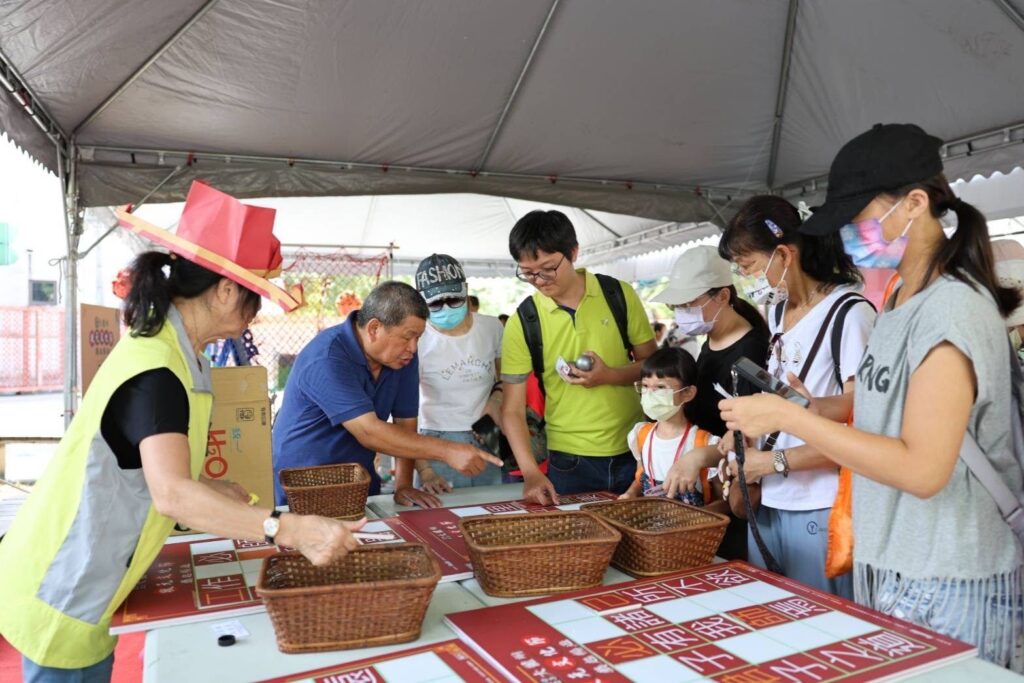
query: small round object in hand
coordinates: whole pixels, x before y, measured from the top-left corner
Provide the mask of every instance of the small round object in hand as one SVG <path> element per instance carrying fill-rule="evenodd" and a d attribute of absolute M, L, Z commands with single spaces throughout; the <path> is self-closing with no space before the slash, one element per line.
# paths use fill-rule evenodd
<path fill-rule="evenodd" d="M 588 371 L 592 370 L 594 365 L 594 361 L 592 357 L 587 355 L 582 355 L 578 358 L 577 358 L 574 364 L 577 369 L 584 371 Z"/>

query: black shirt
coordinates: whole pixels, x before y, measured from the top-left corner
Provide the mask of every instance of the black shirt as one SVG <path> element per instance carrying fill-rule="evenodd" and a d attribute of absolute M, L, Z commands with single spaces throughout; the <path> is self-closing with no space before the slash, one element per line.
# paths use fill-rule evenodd
<path fill-rule="evenodd" d="M 766 333 L 753 328 L 742 337 L 730 346 L 720 350 L 712 350 L 707 340 L 702 347 L 697 360 L 697 394 L 694 400 L 688 407 L 687 417 L 700 428 L 716 436 L 722 437 L 727 429 L 721 418 L 717 403 L 723 398 L 714 387 L 716 382 L 727 391 L 732 392 L 731 366 L 743 355 L 763 367 L 767 366 L 769 338 Z M 753 390 L 744 383 L 740 388 L 740 395 L 749 395 Z"/>
<path fill-rule="evenodd" d="M 120 469 L 138 469 L 142 466 L 139 445 L 145 438 L 158 434 L 175 433 L 188 434 L 189 408 L 186 391 L 178 377 L 170 369 L 162 368 L 144 372 L 124 382 L 113 394 L 104 412 L 101 422 L 101 434 L 113 451 Z"/>

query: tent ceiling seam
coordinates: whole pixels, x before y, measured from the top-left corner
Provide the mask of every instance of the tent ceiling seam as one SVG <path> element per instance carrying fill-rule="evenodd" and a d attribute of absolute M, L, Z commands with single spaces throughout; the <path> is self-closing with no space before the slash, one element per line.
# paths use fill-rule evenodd
<path fill-rule="evenodd" d="M 482 171 L 487 162 L 512 106 L 523 84 L 542 41 L 546 34 L 551 21 L 559 4 L 560 0 L 553 0 L 545 19 L 540 28 L 529 53 L 521 69 L 517 79 L 506 101 L 502 111 L 487 143 L 479 161 L 475 167 L 477 171 Z"/>
<path fill-rule="evenodd" d="M 1024 15 L 1008 0 L 992 0 L 1011 20 L 1017 27 L 1020 31 L 1024 32 Z"/>
<path fill-rule="evenodd" d="M 766 186 L 770 187 L 774 185 L 781 142 L 782 126 L 792 61 L 792 56 L 795 40 L 796 23 L 799 0 L 790 0 L 788 10 L 786 27 L 774 115 L 772 138 Z"/>
<path fill-rule="evenodd" d="M 204 16 L 219 0 L 208 0 L 205 4 L 201 7 L 181 26 L 147 59 L 136 69 L 113 91 L 87 115 L 85 119 L 74 128 L 73 134 L 77 136 L 82 130 L 97 118 L 168 50 Z"/>
<path fill-rule="evenodd" d="M 617 238 L 621 238 L 623 236 L 611 228 L 605 223 L 598 218 L 590 211 L 584 208 L 579 209 L 601 227 L 612 235 Z"/>

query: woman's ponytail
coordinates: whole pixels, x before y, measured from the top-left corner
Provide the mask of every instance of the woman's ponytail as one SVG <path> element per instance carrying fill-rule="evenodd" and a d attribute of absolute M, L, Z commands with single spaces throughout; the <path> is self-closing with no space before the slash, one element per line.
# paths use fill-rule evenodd
<path fill-rule="evenodd" d="M 170 254 L 156 251 L 148 251 L 137 256 L 131 267 L 131 285 L 130 290 L 124 301 L 123 318 L 132 335 L 148 337 L 154 336 L 162 329 L 173 296 L 170 283 L 170 275 L 163 270 L 173 265 Z"/>
<path fill-rule="evenodd" d="M 729 286 L 729 304 L 737 314 L 750 324 L 752 328 L 761 334 L 766 337 L 770 336 L 770 332 L 766 321 L 757 308 L 747 301 L 739 297 L 735 286 Z"/>
<path fill-rule="evenodd" d="M 971 286 L 979 284 L 989 291 L 995 300 L 1001 315 L 1005 317 L 1015 310 L 1021 301 L 1021 294 L 1018 290 L 1000 286 L 995 271 L 994 260 L 986 218 L 977 208 L 956 196 L 944 175 L 940 174 L 927 181 L 900 190 L 895 196 L 904 196 L 914 189 L 921 189 L 929 195 L 931 215 L 938 219 L 953 210 L 957 218 L 957 227 L 950 238 L 943 241 L 931 259 L 924 282 L 928 282 L 936 272 L 947 274 Z"/>
<path fill-rule="evenodd" d="M 139 255 L 131 267 L 131 288 L 124 304 L 124 321 L 133 336 L 151 337 L 159 333 L 165 323 L 171 303 L 175 298 L 190 299 L 195 298 L 214 287 L 224 278 L 220 275 L 188 260 L 174 255 L 156 251 L 150 251 Z M 240 308 L 252 317 L 260 308 L 260 295 L 246 288 L 241 288 L 243 292 Z"/>

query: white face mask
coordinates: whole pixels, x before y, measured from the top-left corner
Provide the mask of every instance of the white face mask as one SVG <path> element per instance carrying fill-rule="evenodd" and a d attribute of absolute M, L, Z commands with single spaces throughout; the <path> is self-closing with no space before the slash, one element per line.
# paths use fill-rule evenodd
<path fill-rule="evenodd" d="M 777 286 L 771 286 L 766 275 L 777 252 L 773 252 L 765 269 L 756 277 L 753 285 L 743 287 L 745 295 L 757 305 L 773 305 L 785 302 L 788 298 L 788 291 L 784 284 L 784 279 L 788 269 L 788 265 L 784 270 Z"/>
<path fill-rule="evenodd" d="M 662 421 L 671 417 L 681 410 L 682 404 L 675 404 L 674 395 L 686 389 L 676 391 L 666 388 L 644 391 L 641 396 L 641 405 L 645 414 L 655 421 Z"/>
<path fill-rule="evenodd" d="M 703 317 L 703 308 L 713 301 L 711 300 L 700 306 L 693 306 L 677 308 L 675 312 L 675 321 L 681 333 L 687 336 L 697 336 L 709 334 L 713 328 L 716 320 L 722 309 L 720 308 L 711 321 L 705 321 Z"/>

